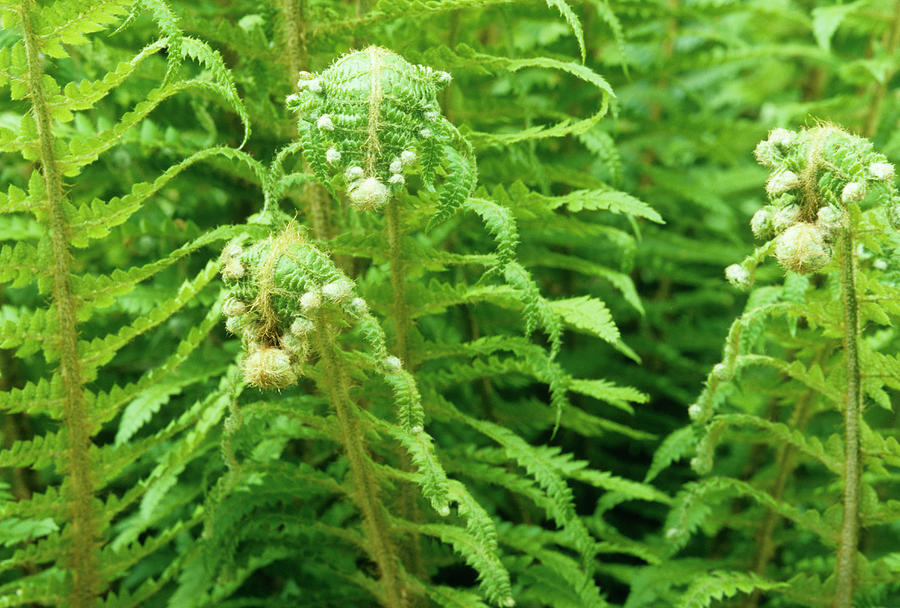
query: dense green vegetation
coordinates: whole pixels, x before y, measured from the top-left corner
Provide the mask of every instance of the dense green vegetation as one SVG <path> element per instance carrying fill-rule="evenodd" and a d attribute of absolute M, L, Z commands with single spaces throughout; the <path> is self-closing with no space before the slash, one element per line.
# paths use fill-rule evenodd
<path fill-rule="evenodd" d="M 839 4 L 790 0 L 235 0 L 0 0 L 0 547 L 0 605 L 69 607 L 434 606 L 623 607 L 900 607 L 900 449 L 894 391 L 900 387 L 900 265 L 895 261 L 900 211 L 893 164 L 899 160 L 900 1 L 868 0 Z"/>

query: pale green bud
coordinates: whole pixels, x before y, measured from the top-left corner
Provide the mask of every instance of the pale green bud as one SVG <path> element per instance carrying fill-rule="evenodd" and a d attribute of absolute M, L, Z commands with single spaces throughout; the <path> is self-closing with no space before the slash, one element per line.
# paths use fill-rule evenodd
<path fill-rule="evenodd" d="M 772 209 L 769 207 L 763 207 L 756 212 L 751 219 L 751 230 L 756 237 L 761 239 L 770 237 L 773 231 L 772 222 Z"/>
<path fill-rule="evenodd" d="M 376 177 L 369 177 L 353 182 L 348 189 L 348 196 L 352 204 L 357 208 L 363 210 L 376 210 L 384 206 L 388 201 L 390 197 L 390 193 L 386 186 Z"/>
<path fill-rule="evenodd" d="M 247 383 L 260 388 L 271 388 L 280 389 L 295 384 L 297 380 L 297 376 L 292 366 L 288 353 L 281 349 L 269 346 L 253 349 L 242 362 L 242 369 L 244 378 Z"/>
<path fill-rule="evenodd" d="M 884 162 L 876 162 L 869 165 L 868 170 L 869 173 L 872 178 L 879 181 L 888 181 L 893 180 L 895 170 L 893 164 Z"/>
<path fill-rule="evenodd" d="M 803 274 L 808 274 L 822 269 L 830 260 L 832 256 L 832 248 L 827 242 L 821 229 L 812 224 L 804 223 L 798 223 L 789 228 L 776 239 L 775 255 L 781 265 L 787 270 Z"/>
<path fill-rule="evenodd" d="M 775 172 L 769 179 L 766 185 L 766 190 L 772 197 L 782 193 L 787 192 L 800 186 L 801 182 L 799 176 L 795 173 L 788 170 Z"/>
<path fill-rule="evenodd" d="M 733 264 L 725 268 L 725 276 L 730 284 L 739 289 L 745 289 L 749 288 L 751 284 L 749 272 L 740 264 Z"/>

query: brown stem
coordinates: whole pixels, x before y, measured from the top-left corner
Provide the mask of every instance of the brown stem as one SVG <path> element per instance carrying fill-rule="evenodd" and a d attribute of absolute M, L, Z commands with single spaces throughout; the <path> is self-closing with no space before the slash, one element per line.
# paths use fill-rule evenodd
<path fill-rule="evenodd" d="M 289 80 L 296 92 L 300 71 L 309 69 L 306 30 L 304 18 L 304 0 L 282 0 L 283 26 L 281 32 L 281 36 L 286 48 L 286 62 Z M 328 241 L 333 235 L 329 216 L 330 198 L 328 193 L 320 184 L 309 182 L 303 187 L 303 199 L 307 201 L 309 206 L 309 217 L 316 240 Z M 309 173 L 309 169 L 304 161 L 304 171 Z"/>
<path fill-rule="evenodd" d="M 360 428 L 355 405 L 350 396 L 348 376 L 339 358 L 332 334 L 333 329 L 323 315 L 319 315 L 314 337 L 317 349 L 323 365 L 323 376 L 321 381 L 324 385 L 330 402 L 335 409 L 341 432 L 341 438 L 349 463 L 354 486 L 350 494 L 362 514 L 371 557 L 378 566 L 382 591 L 381 601 L 385 608 L 400 608 L 408 606 L 407 591 L 402 585 L 398 557 L 378 497 L 378 485 L 365 450 L 365 436 Z"/>
<path fill-rule="evenodd" d="M 853 249 L 853 236 L 851 228 L 846 228 L 841 238 L 841 271 L 842 301 L 844 316 L 844 330 L 843 343 L 847 374 L 844 411 L 845 439 L 844 486 L 843 495 L 843 516 L 836 565 L 836 589 L 832 607 L 837 608 L 852 608 L 855 580 L 855 569 L 859 532 L 859 511 L 861 474 L 860 453 L 860 425 L 861 407 L 860 374 L 858 355 L 858 304 L 856 298 L 855 271 Z"/>
<path fill-rule="evenodd" d="M 413 368 L 409 350 L 409 331 L 411 323 L 406 294 L 405 262 L 402 249 L 403 237 L 400 206 L 395 197 L 386 206 L 386 228 L 390 262 L 392 294 L 392 315 L 395 327 L 394 351 L 408 371 L 412 372 Z M 404 549 L 408 556 L 406 560 L 411 573 L 421 579 L 425 578 L 427 574 L 421 549 L 419 535 L 413 533 L 405 544 Z M 416 499 L 417 489 L 409 484 L 405 484 L 398 497 L 398 510 L 407 520 L 415 522 L 421 519 Z M 402 448 L 396 451 L 401 469 L 408 471 L 413 469 L 407 453 Z"/>
<path fill-rule="evenodd" d="M 411 321 L 406 298 L 405 279 L 405 266 L 402 249 L 402 233 L 399 204 L 395 198 L 388 203 L 386 210 L 386 228 L 390 259 L 391 281 L 393 295 L 392 314 L 395 325 L 395 353 L 403 362 L 404 366 L 411 370 L 411 364 L 409 354 L 409 328 Z"/>
<path fill-rule="evenodd" d="M 84 401 L 82 369 L 77 350 L 76 305 L 70 282 L 70 253 L 68 243 L 69 226 L 63 210 L 63 183 L 55 152 L 55 141 L 42 81 L 41 50 L 31 22 L 32 0 L 22 0 L 19 7 L 28 70 L 26 79 L 40 142 L 40 159 L 46 196 L 47 227 L 49 234 L 52 259 L 52 298 L 57 310 L 59 370 L 63 392 L 63 419 L 67 436 L 66 468 L 71 495 L 71 541 L 68 558 L 72 576 L 69 604 L 72 608 L 88 608 L 95 605 L 100 586 L 98 578 L 98 531 L 92 505 L 94 490 L 90 461 L 91 427 Z"/>

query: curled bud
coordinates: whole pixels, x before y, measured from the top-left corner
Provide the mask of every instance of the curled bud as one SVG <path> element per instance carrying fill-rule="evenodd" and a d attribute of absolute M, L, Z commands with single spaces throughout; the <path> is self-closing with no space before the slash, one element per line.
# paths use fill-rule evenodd
<path fill-rule="evenodd" d="M 721 381 L 729 381 L 733 376 L 727 365 L 723 363 L 718 363 L 713 367 L 712 371 L 712 375 L 717 379 Z"/>
<path fill-rule="evenodd" d="M 334 131 L 334 125 L 330 115 L 326 114 L 322 114 L 317 120 L 316 124 L 319 129 L 329 131 Z"/>
<path fill-rule="evenodd" d="M 746 289 L 750 287 L 751 283 L 749 272 L 740 264 L 732 264 L 725 268 L 725 276 L 730 284 L 739 289 Z"/>
<path fill-rule="evenodd" d="M 395 158 L 391 163 L 389 167 L 390 172 L 394 174 L 398 174 L 402 172 L 403 168 L 403 163 L 399 158 Z"/>
<path fill-rule="evenodd" d="M 405 180 L 404 176 L 398 173 L 393 175 L 389 178 L 388 183 L 391 184 L 401 185 L 405 184 Z"/>
<path fill-rule="evenodd" d="M 298 337 L 305 337 L 314 329 L 314 325 L 311 320 L 301 317 L 297 317 L 292 322 L 290 328 L 290 333 Z"/>
<path fill-rule="evenodd" d="M 696 403 L 689 406 L 688 411 L 689 416 L 691 420 L 695 421 L 699 419 L 702 414 L 702 407 Z"/>
<path fill-rule="evenodd" d="M 222 305 L 222 312 L 227 317 L 235 317 L 243 314 L 246 312 L 247 308 L 246 304 L 242 301 L 233 297 L 228 297 Z"/>
<path fill-rule="evenodd" d="M 377 178 L 373 177 L 369 177 L 353 182 L 348 189 L 348 196 L 355 207 L 362 210 L 375 210 L 384 206 L 388 201 L 390 197 L 390 193 L 386 186 Z"/>
<path fill-rule="evenodd" d="M 779 236 L 776 242 L 775 255 L 782 267 L 788 270 L 803 274 L 815 272 L 823 268 L 830 260 L 832 256 L 831 246 L 827 243 L 822 230 L 813 224 L 805 223 L 799 223 L 792 226 Z"/>
<path fill-rule="evenodd" d="M 780 234 L 798 221 L 801 209 L 799 205 L 793 204 L 789 204 L 777 209 L 772 217 L 772 228 L 776 234 Z"/>
<path fill-rule="evenodd" d="M 245 274 L 245 268 L 239 259 L 235 258 L 231 258 L 226 262 L 225 266 L 222 270 L 222 275 L 225 279 L 236 280 L 241 279 Z"/>
<path fill-rule="evenodd" d="M 334 147 L 330 147 L 326 152 L 326 161 L 330 164 L 334 164 L 340 161 L 341 157 L 341 153 Z"/>
<path fill-rule="evenodd" d="M 431 129 L 427 128 L 424 128 L 420 130 L 420 135 L 424 138 L 429 138 L 433 135 Z"/>
<path fill-rule="evenodd" d="M 778 159 L 778 154 L 774 146 L 767 139 L 759 143 L 754 150 L 754 156 L 759 164 L 767 167 L 774 168 Z"/>
<path fill-rule="evenodd" d="M 312 73 L 303 71 L 299 73 L 299 78 L 297 82 L 297 88 L 301 91 L 305 89 L 313 93 L 318 93 L 322 91 L 321 83 L 319 79 L 315 77 Z"/>
<path fill-rule="evenodd" d="M 303 310 L 307 312 L 311 312 L 319 308 L 321 304 L 321 298 L 318 292 L 312 291 L 307 291 L 300 297 L 300 305 Z"/>
<path fill-rule="evenodd" d="M 763 207 L 756 212 L 751 219 L 750 227 L 753 233 L 758 239 L 767 238 L 771 235 L 773 230 L 772 221 L 772 209 L 769 207 Z"/>
<path fill-rule="evenodd" d="M 267 346 L 256 349 L 249 353 L 242 363 L 242 369 L 245 381 L 249 384 L 261 388 L 271 388 L 280 389 L 295 384 L 297 380 L 297 376 L 292 367 L 289 355 L 282 349 Z"/>
<path fill-rule="evenodd" d="M 842 216 L 841 212 L 830 206 L 826 206 L 819 209 L 817 216 L 817 220 L 816 225 L 826 233 L 826 236 L 835 231 L 840 227 Z"/>
<path fill-rule="evenodd" d="M 357 297 L 350 302 L 351 309 L 358 315 L 365 315 L 368 311 L 368 306 L 366 301 L 363 298 Z"/>
<path fill-rule="evenodd" d="M 868 170 L 869 175 L 874 179 L 880 181 L 889 181 L 894 179 L 894 168 L 893 164 L 884 162 L 876 162 L 869 165 Z"/>
<path fill-rule="evenodd" d="M 866 195 L 866 187 L 865 183 L 857 182 L 849 182 L 843 187 L 841 194 L 841 202 L 845 204 L 862 200 Z"/>
<path fill-rule="evenodd" d="M 410 165 L 416 161 L 416 152 L 409 150 L 404 150 L 400 155 L 400 160 L 403 165 Z"/>
<path fill-rule="evenodd" d="M 283 348 L 297 359 L 304 360 L 308 354 L 309 348 L 309 342 L 304 338 L 289 333 L 282 336 L 281 341 Z"/>
<path fill-rule="evenodd" d="M 352 294 L 353 285 L 349 280 L 343 279 L 326 284 L 322 288 L 322 294 L 328 299 L 334 301 L 342 301 L 346 299 Z"/>
<path fill-rule="evenodd" d="M 776 128 L 770 132 L 768 140 L 770 142 L 774 145 L 782 148 L 786 148 L 794 144 L 797 138 L 797 133 L 783 128 Z"/>
<path fill-rule="evenodd" d="M 242 328 L 244 324 L 246 319 L 240 316 L 233 316 L 226 319 L 225 327 L 227 332 L 233 335 L 238 335 Z"/>
<path fill-rule="evenodd" d="M 876 269 L 881 270 L 885 270 L 889 267 L 887 263 L 884 259 L 878 258 L 873 261 L 872 265 Z"/>
<path fill-rule="evenodd" d="M 788 170 L 775 172 L 769 179 L 766 185 L 766 190 L 772 197 L 782 193 L 787 192 L 800 186 L 800 179 L 797 174 Z"/>
<path fill-rule="evenodd" d="M 357 166 L 350 166 L 345 172 L 344 177 L 347 182 L 352 182 L 361 179 L 364 175 L 364 171 L 361 167 Z"/>
<path fill-rule="evenodd" d="M 887 215 L 888 221 L 891 226 L 894 230 L 900 229 L 900 202 L 893 201 L 887 208 Z"/>
<path fill-rule="evenodd" d="M 240 256 L 244 252 L 243 247 L 239 244 L 235 242 L 231 242 L 223 249 L 222 254 L 222 258 L 226 260 Z"/>
<path fill-rule="evenodd" d="M 398 357 L 394 356 L 388 356 L 384 361 L 385 366 L 392 370 L 399 371 L 402 369 L 402 361 Z"/>

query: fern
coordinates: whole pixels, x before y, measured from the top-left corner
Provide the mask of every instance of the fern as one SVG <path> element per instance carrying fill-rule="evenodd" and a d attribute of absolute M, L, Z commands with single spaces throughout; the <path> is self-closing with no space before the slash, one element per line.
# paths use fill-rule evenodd
<path fill-rule="evenodd" d="M 896 77 L 900 14 L 890 2 L 825 3 L 428 0 L 279 0 L 194 3 L 178 0 L 0 1 L 0 464 L 0 604 L 62 606 L 561 606 L 888 606 L 898 593 L 896 471 L 900 458 L 892 403 L 898 381 L 896 225 L 900 213 L 889 166 L 898 160 Z M 853 360 L 858 360 L 860 417 L 844 404 Z M 841 302 L 840 268 L 853 269 L 855 307 Z M 777 129 L 759 150 L 761 169 L 749 151 L 779 125 L 808 126 L 794 135 Z"/>

